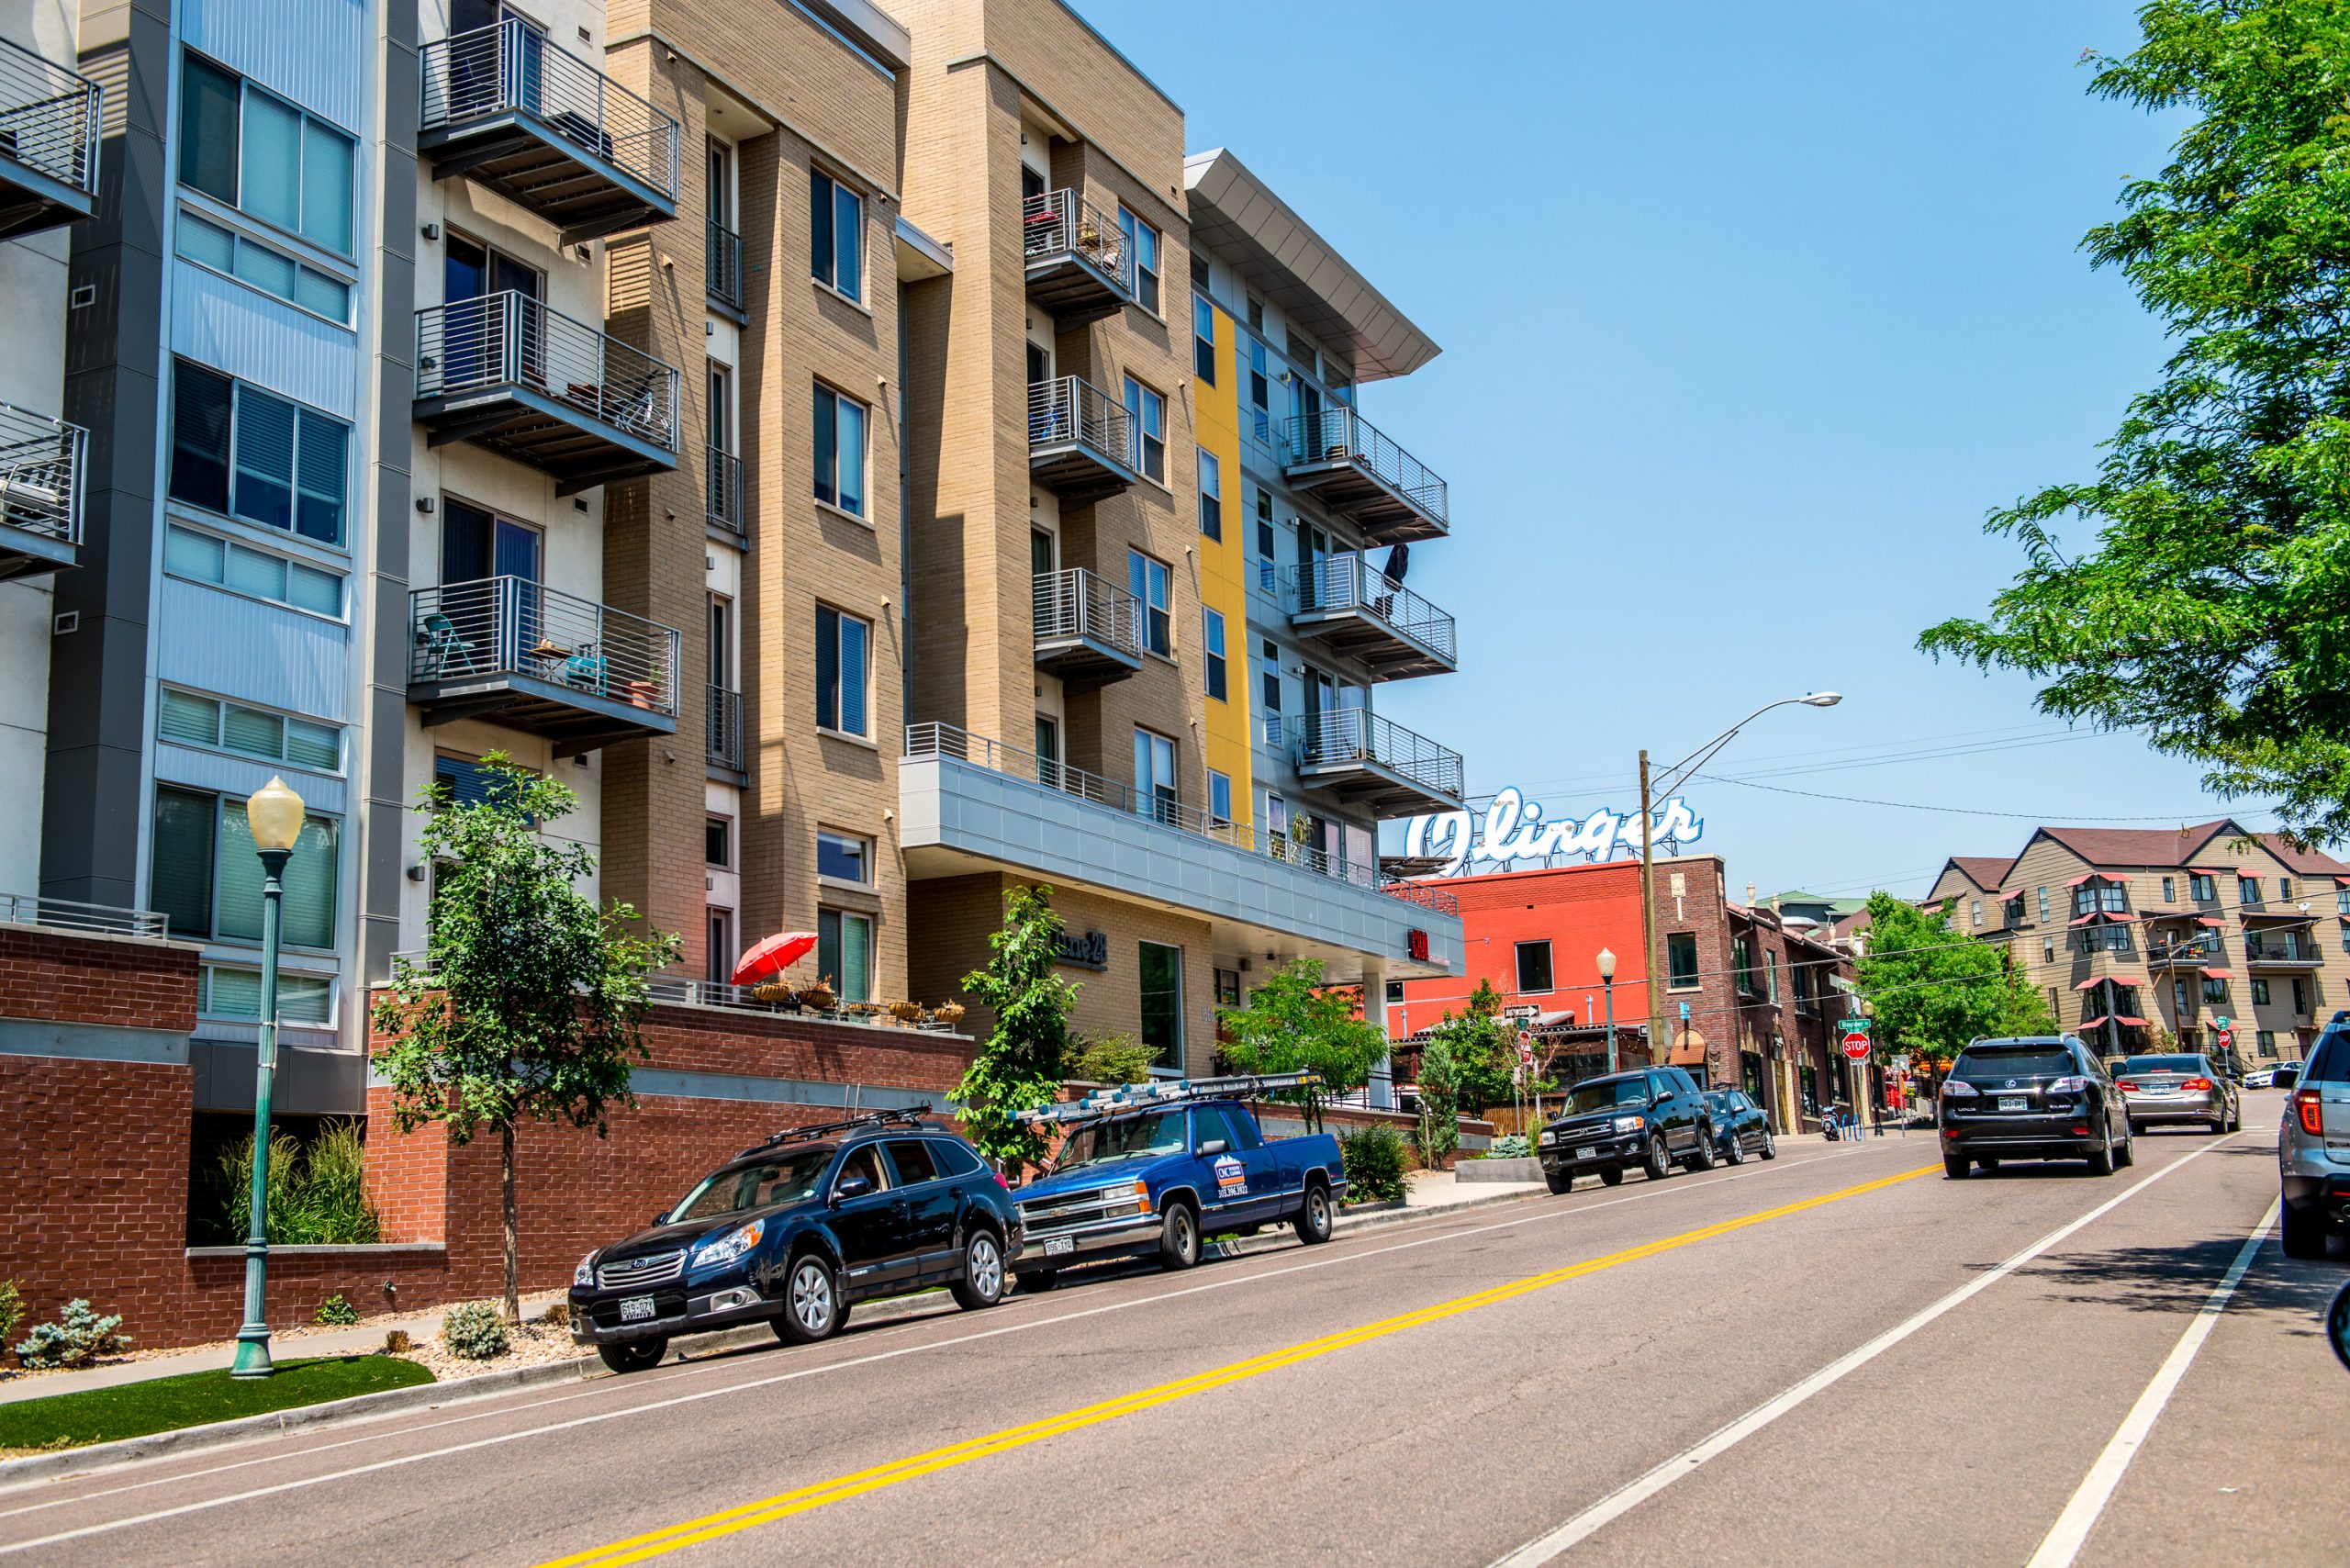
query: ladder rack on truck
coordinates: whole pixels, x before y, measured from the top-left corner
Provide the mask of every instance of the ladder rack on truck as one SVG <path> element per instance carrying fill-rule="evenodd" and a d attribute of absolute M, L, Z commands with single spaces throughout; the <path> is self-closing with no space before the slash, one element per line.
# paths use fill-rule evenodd
<path fill-rule="evenodd" d="M 1322 1081 L 1315 1072 L 1292 1072 L 1166 1081 L 1102 1091 L 1079 1101 L 1062 1103 L 1017 1113 L 1014 1120 L 1026 1124 L 1058 1124 L 1091 1120 L 1124 1112 L 1181 1103 L 1202 1099 L 1256 1099 L 1275 1092 L 1316 1085 Z"/>

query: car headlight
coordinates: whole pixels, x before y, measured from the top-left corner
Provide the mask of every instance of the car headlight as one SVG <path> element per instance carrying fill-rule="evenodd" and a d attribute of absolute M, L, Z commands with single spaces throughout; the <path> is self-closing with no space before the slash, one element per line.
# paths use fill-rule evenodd
<path fill-rule="evenodd" d="M 1614 1122 L 1614 1129 L 1618 1132 L 1635 1132 L 1640 1130 L 1644 1125 L 1642 1118 L 1636 1115 L 1617 1116 Z"/>
<path fill-rule="evenodd" d="M 691 1260 L 695 1267 L 728 1262 L 743 1256 L 758 1244 L 764 1233 L 764 1220 L 755 1220 L 733 1231 L 697 1246 Z"/>
<path fill-rule="evenodd" d="M 1560 1140 L 1560 1134 L 1554 1130 L 1545 1130 L 1539 1136 L 1539 1144 L 1544 1145 L 1556 1145 Z"/>
<path fill-rule="evenodd" d="M 574 1284 L 583 1286 L 592 1286 L 596 1282 L 594 1263 L 596 1254 L 590 1253 L 580 1261 L 575 1271 Z"/>

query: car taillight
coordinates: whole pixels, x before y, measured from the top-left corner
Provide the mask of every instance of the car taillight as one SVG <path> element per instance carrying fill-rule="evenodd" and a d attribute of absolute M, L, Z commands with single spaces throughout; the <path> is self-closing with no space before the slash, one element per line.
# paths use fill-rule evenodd
<path fill-rule="evenodd" d="M 2211 1090 L 2214 1086 L 2211 1080 L 2199 1077 L 2186 1080 L 2181 1086 L 2184 1090 L 2191 1092 L 2202 1092 Z"/>
<path fill-rule="evenodd" d="M 1953 1098 L 1979 1098 L 1979 1092 L 1964 1081 L 1952 1079 L 1945 1081 L 1941 1091 L 1944 1096 Z"/>
<path fill-rule="evenodd" d="M 2116 1087 L 2121 1091 L 2126 1092 L 2136 1092 L 2139 1087 L 2138 1083 L 2132 1080 L 2124 1079 L 2117 1081 Z"/>
<path fill-rule="evenodd" d="M 1000 1171 L 994 1173 L 994 1178 L 1001 1188 L 1007 1192 L 1011 1191 L 1011 1185 L 1005 1176 Z"/>
<path fill-rule="evenodd" d="M 2296 1091 L 2292 1098 L 2292 1103 L 2299 1117 L 2303 1130 L 2310 1134 L 2322 1136 L 2322 1132 L 2321 1098 L 2319 1091 L 2312 1089 L 2300 1089 Z"/>
<path fill-rule="evenodd" d="M 2086 1077 L 2076 1076 L 2066 1076 L 2052 1080 L 2046 1086 L 2047 1092 L 2052 1094 L 2082 1093 L 2089 1090 L 2091 1081 Z"/>

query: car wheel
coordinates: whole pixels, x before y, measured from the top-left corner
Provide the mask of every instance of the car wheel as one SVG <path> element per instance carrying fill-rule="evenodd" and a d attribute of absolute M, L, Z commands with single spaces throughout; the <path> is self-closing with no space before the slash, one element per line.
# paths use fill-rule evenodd
<path fill-rule="evenodd" d="M 2138 1121 L 2133 1120 L 2129 1123 L 2131 1134 L 2134 1137 L 2143 1134 L 2144 1130 L 2144 1124 Z"/>
<path fill-rule="evenodd" d="M 2117 1152 L 2117 1163 L 2122 1167 L 2133 1167 L 2135 1162 L 2135 1133 L 2126 1137 Z"/>
<path fill-rule="evenodd" d="M 1013 1277 L 1019 1288 L 1024 1294 L 1039 1294 L 1054 1290 L 1058 1282 L 1058 1271 L 1046 1269 L 1017 1271 Z"/>
<path fill-rule="evenodd" d="M 1189 1204 L 1179 1200 L 1168 1207 L 1163 1220 L 1159 1252 L 1162 1264 L 1169 1270 L 1189 1270 L 1200 1261 L 1201 1243 L 1197 1218 Z"/>
<path fill-rule="evenodd" d="M 830 1337 L 838 1327 L 841 1316 L 835 1272 L 822 1256 L 811 1251 L 795 1258 L 788 1272 L 784 1312 L 773 1320 L 776 1334 L 788 1343 L 811 1344 Z"/>
<path fill-rule="evenodd" d="M 599 1345 L 599 1357 L 610 1371 L 622 1375 L 650 1369 L 662 1361 L 667 1349 L 666 1338 L 655 1338 Z"/>
<path fill-rule="evenodd" d="M 950 1286 L 950 1292 L 959 1307 L 976 1311 L 995 1305 L 1003 1298 L 1005 1273 L 1001 1245 L 993 1231 L 975 1226 L 967 1243 L 963 1276 Z"/>
<path fill-rule="evenodd" d="M 2286 1204 L 2281 1213 L 2280 1239 L 2284 1253 L 2288 1258 L 2299 1260 L 2322 1260 L 2326 1254 L 2326 1229 L 2321 1210 L 2314 1204 L 2293 1205 Z"/>
<path fill-rule="evenodd" d="M 1943 1157 L 1943 1163 L 1946 1180 L 1964 1180 L 1969 1173 L 1970 1161 L 1964 1155 L 1956 1152 L 1945 1150 Z"/>
<path fill-rule="evenodd" d="M 2231 1106 L 2227 1128 L 2230 1133 L 2241 1132 L 2243 1126 L 2241 1104 L 2238 1101 Z"/>
<path fill-rule="evenodd" d="M 1545 1171 L 1545 1182 L 1550 1193 L 1555 1195 L 1566 1193 L 1572 1190 L 1573 1179 L 1572 1173 Z"/>
<path fill-rule="evenodd" d="M 1743 1142 L 1737 1134 L 1733 1133 L 1723 1142 L 1722 1156 L 1724 1163 L 1734 1166 L 1743 1163 L 1745 1157 Z"/>
<path fill-rule="evenodd" d="M 1711 1170 L 1716 1162 L 1715 1134 L 1709 1125 L 1700 1124 L 1697 1130 L 1697 1137 L 1689 1158 L 1689 1168 L 1694 1171 L 1701 1172 Z"/>
<path fill-rule="evenodd" d="M 2087 1164 L 2088 1172 L 2095 1176 L 2103 1177 L 2111 1175 L 2116 1168 L 2115 1155 L 2109 1126 L 2100 1127 L 2100 1140 L 2098 1147 L 2088 1152 Z"/>
<path fill-rule="evenodd" d="M 1600 1179 L 1605 1186 L 1611 1187 L 1620 1186 L 1624 1179 L 1624 1171 L 1621 1167 L 1610 1166 L 1602 1169 L 1599 1172 Z"/>
<path fill-rule="evenodd" d="M 1643 1165 L 1645 1179 L 1653 1182 L 1664 1180 L 1673 1170 L 1662 1133 L 1651 1133 Z"/>
<path fill-rule="evenodd" d="M 1293 1227 L 1300 1241 L 1306 1245 L 1316 1245 L 1328 1241 L 1332 1233 L 1332 1218 L 1329 1195 L 1326 1187 L 1317 1182 L 1307 1184 L 1303 1206 L 1293 1221 Z"/>
<path fill-rule="evenodd" d="M 1765 1160 L 1775 1159 L 1776 1151 L 1774 1132 L 1767 1126 L 1763 1129 L 1759 1152 L 1761 1158 Z"/>

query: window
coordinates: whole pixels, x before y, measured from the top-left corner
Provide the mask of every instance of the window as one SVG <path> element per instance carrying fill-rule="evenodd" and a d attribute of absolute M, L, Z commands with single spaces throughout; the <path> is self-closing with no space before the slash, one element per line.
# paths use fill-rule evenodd
<path fill-rule="evenodd" d="M 1262 644 L 1262 667 L 1260 677 L 1262 705 L 1268 713 L 1273 716 L 1273 727 L 1277 727 L 1282 705 L 1280 669 L 1280 651 L 1277 644 L 1267 638 Z"/>
<path fill-rule="evenodd" d="M 350 428 L 333 419 L 187 361 L 174 360 L 170 494 L 175 499 L 338 546 L 342 543 Z"/>
<path fill-rule="evenodd" d="M 1161 822 L 1174 822 L 1180 795 L 1176 775 L 1175 741 L 1138 726 L 1134 733 L 1135 781 L 1137 814 L 1150 815 Z"/>
<path fill-rule="evenodd" d="M 707 599 L 708 643 L 708 684 L 730 690 L 733 689 L 733 607 L 730 599 L 713 594 Z"/>
<path fill-rule="evenodd" d="M 178 218 L 175 248 L 178 256 L 240 281 L 342 326 L 350 322 L 350 285 L 325 273 L 300 263 L 278 252 L 183 209 Z"/>
<path fill-rule="evenodd" d="M 1182 1068 L 1182 948 L 1148 941 L 1138 943 L 1138 971 L 1140 996 L 1139 1039 L 1153 1052 L 1155 1067 L 1178 1071 Z"/>
<path fill-rule="evenodd" d="M 246 817 L 242 798 L 163 786 L 157 790 L 151 881 L 152 906 L 166 915 L 171 934 L 203 939 L 261 940 L 263 870 Z M 287 946 L 329 949 L 334 946 L 338 830 L 335 822 L 313 816 L 307 820 L 285 874 L 280 932 Z"/>
<path fill-rule="evenodd" d="M 1983 924 L 1983 904 L 1980 899 L 1971 901 L 1970 913 L 1972 924 L 1979 928 Z"/>
<path fill-rule="evenodd" d="M 2216 892 L 2213 877 L 2205 873 L 2189 872 L 2189 899 L 2198 902 L 2216 902 Z"/>
<path fill-rule="evenodd" d="M 2298 1015 L 2307 1015 L 2311 1013 L 2309 983 L 2305 978 L 2295 978 L 2291 980 L 2294 1013 Z"/>
<path fill-rule="evenodd" d="M 454 805 L 475 804 L 491 800 L 498 790 L 505 787 L 500 780 L 474 759 L 443 754 L 435 757 L 435 785 L 443 798 Z"/>
<path fill-rule="evenodd" d="M 1406 1001 L 1404 980 L 1391 979 L 1384 982 L 1386 1002 L 1391 1005 L 1399 1005 Z"/>
<path fill-rule="evenodd" d="M 1273 499 L 1270 491 L 1260 485 L 1254 487 L 1257 553 L 1261 561 L 1260 573 L 1270 592 L 1271 567 L 1278 554 L 1277 537 L 1274 527 Z"/>
<path fill-rule="evenodd" d="M 817 608 L 816 698 L 818 727 L 848 735 L 868 736 L 867 694 L 869 687 L 868 652 L 871 632 L 870 622 L 822 605 Z"/>
<path fill-rule="evenodd" d="M 1215 826 L 1228 826 L 1232 820 L 1232 783 L 1229 774 L 1211 769 L 1208 774 L 1210 814 Z"/>
<path fill-rule="evenodd" d="M 1259 444 L 1270 444 L 1270 353 L 1265 342 L 1252 338 L 1248 346 L 1248 401 L 1251 432 Z"/>
<path fill-rule="evenodd" d="M 340 772 L 341 729 L 166 688 L 160 693 L 159 734 L 162 739 L 223 750 L 327 773 Z"/>
<path fill-rule="evenodd" d="M 818 383 L 814 394 L 814 491 L 816 499 L 861 518 L 866 517 L 867 434 L 867 407 L 860 402 Z"/>
<path fill-rule="evenodd" d="M 2161 879 L 2161 896 L 2164 902 L 2167 904 L 2175 901 L 2176 893 L 2176 882 L 2173 877 L 2165 876 Z"/>
<path fill-rule="evenodd" d="M 1203 385 L 1215 386 L 1216 373 L 1215 309 L 1206 297 L 1194 296 L 1194 361 L 1195 374 Z"/>
<path fill-rule="evenodd" d="M 736 955 L 733 939 L 733 911 L 710 906 L 706 911 L 706 956 L 705 979 L 711 985 L 724 985 L 730 981 Z"/>
<path fill-rule="evenodd" d="M 1766 951 L 1764 955 L 1764 962 L 1767 999 L 1775 1005 L 1780 1000 L 1778 962 L 1776 954 Z"/>
<path fill-rule="evenodd" d="M 1546 993 L 1553 989 L 1551 943 L 1547 940 L 1516 942 L 1515 946 L 1516 989 L 1519 993 Z"/>
<path fill-rule="evenodd" d="M 2047 924 L 2051 919 L 2048 890 L 2043 885 L 2036 890 L 2038 918 L 2041 924 Z"/>
<path fill-rule="evenodd" d="M 2225 980 L 2206 976 L 2201 980 L 2201 1000 L 2208 1005 L 2224 1004 L 2227 1000 L 2227 988 Z"/>
<path fill-rule="evenodd" d="M 1146 644 L 1151 652 L 1171 659 L 1171 573 L 1166 565 L 1136 550 L 1129 550 L 1129 591 L 1146 607 Z"/>
<path fill-rule="evenodd" d="M 210 62 L 190 53 L 184 58 L 180 182 L 264 222 L 344 256 L 353 255 L 352 205 L 354 141 L 334 128 Z"/>
<path fill-rule="evenodd" d="M 2292 880 L 2289 877 L 2280 876 L 2277 879 L 2277 887 L 2280 902 L 2292 900 L 2293 895 Z"/>
<path fill-rule="evenodd" d="M 1223 503 L 1219 459 L 1203 447 L 1197 452 L 1199 491 L 1199 524 L 1202 534 L 1212 540 L 1220 542 L 1223 537 Z"/>
<path fill-rule="evenodd" d="M 2269 981 L 2265 979 L 2254 978 L 2250 982 L 2253 1005 L 2257 1006 L 2269 1005 L 2271 1002 L 2270 986 Z"/>
<path fill-rule="evenodd" d="M 1166 479 L 1166 457 L 1164 435 L 1164 397 L 1128 375 L 1124 381 L 1125 401 L 1132 434 L 1132 455 L 1138 470 L 1147 478 L 1163 484 Z"/>
<path fill-rule="evenodd" d="M 871 840 L 820 828 L 817 834 L 816 865 L 818 876 L 865 885 L 872 882 L 871 861 Z"/>
<path fill-rule="evenodd" d="M 1220 701 L 1228 700 L 1225 621 L 1221 611 L 1203 607 L 1205 679 L 1204 692 L 1210 698 Z"/>
<path fill-rule="evenodd" d="M 342 614 L 342 577 L 285 558 L 175 524 L 167 528 L 164 568 L 170 575 L 218 586 L 247 596 L 271 600 L 338 619 Z"/>
<path fill-rule="evenodd" d="M 1698 989 L 1699 981 L 1696 938 L 1695 933 L 1670 933 L 1667 937 L 1668 969 L 1668 989 L 1676 991 Z"/>
<path fill-rule="evenodd" d="M 1125 242 L 1126 251 L 1135 260 L 1136 293 L 1137 303 L 1156 316 L 1160 310 L 1160 233 L 1121 204 L 1118 213 L 1118 223 Z"/>
<path fill-rule="evenodd" d="M 2337 912 L 2344 915 L 2350 915 L 2350 887 L 2344 887 L 2337 890 Z"/>
<path fill-rule="evenodd" d="M 1241 1002 L 1241 990 L 1238 970 L 1217 968 L 1211 971 L 1216 1003 L 1221 1006 L 1238 1007 Z M 1389 982 L 1391 988 L 1399 986 L 1401 982 Z"/>
<path fill-rule="evenodd" d="M 705 821 L 705 865 L 715 868 L 730 869 L 733 863 L 732 848 L 733 824 L 731 819 L 719 816 L 710 816 Z"/>
<path fill-rule="evenodd" d="M 2259 879 L 2252 877 L 2239 877 L 2239 903 L 2246 907 L 2258 907 L 2262 902 Z"/>
<path fill-rule="evenodd" d="M 200 1015 L 244 1021 L 259 1021 L 261 999 L 261 973 L 257 969 L 206 965 L 199 969 L 196 1006 Z M 325 1025 L 332 1023 L 333 981 L 329 978 L 280 972 L 277 1015 L 280 1022 Z"/>
<path fill-rule="evenodd" d="M 2043 937 L 2042 947 L 2044 963 L 2053 963 L 2055 957 L 2055 945 L 2053 936 Z"/>
<path fill-rule="evenodd" d="M 903 1187 L 938 1180 L 940 1173 L 931 1153 L 928 1141 L 921 1139 L 890 1140 L 887 1146 L 890 1161 L 895 1170 L 897 1186 Z"/>
<path fill-rule="evenodd" d="M 2256 1042 L 2259 1055 L 2264 1058 L 2272 1058 L 2277 1055 L 2275 1031 L 2259 1029 L 2256 1033 Z"/>
<path fill-rule="evenodd" d="M 817 280 L 852 300 L 862 301 L 862 274 L 863 207 L 861 196 L 819 172 L 811 171 L 811 273 Z"/>
<path fill-rule="evenodd" d="M 870 1001 L 873 921 L 869 915 L 831 909 L 820 909 L 818 924 L 818 965 L 820 974 L 831 980 L 835 995 L 843 1002 Z"/>

